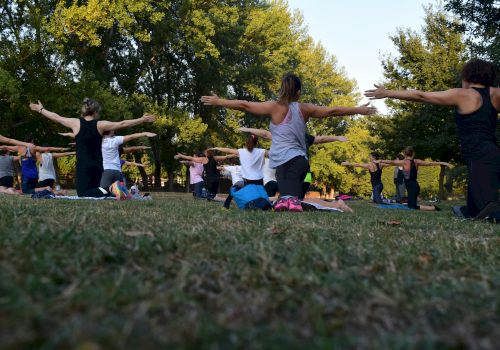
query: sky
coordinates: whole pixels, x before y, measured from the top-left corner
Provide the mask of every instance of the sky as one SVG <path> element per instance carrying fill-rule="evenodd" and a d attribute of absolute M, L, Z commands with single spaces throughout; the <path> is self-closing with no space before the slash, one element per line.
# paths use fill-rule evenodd
<path fill-rule="evenodd" d="M 349 78 L 353 78 L 357 81 L 359 90 L 364 91 L 373 87 L 374 83 L 381 82 L 383 77 L 380 57 L 387 53 L 396 53 L 393 45 L 388 36 L 394 34 L 398 28 L 411 28 L 419 31 L 424 23 L 424 5 L 435 4 L 433 0 L 289 0 L 289 8 L 294 9 L 299 9 L 304 17 L 304 23 L 309 29 L 309 33 L 316 42 L 320 41 L 330 54 L 336 57 L 339 65 L 345 68 Z M 384 101 L 375 101 L 374 105 L 383 113 L 387 111 Z"/>

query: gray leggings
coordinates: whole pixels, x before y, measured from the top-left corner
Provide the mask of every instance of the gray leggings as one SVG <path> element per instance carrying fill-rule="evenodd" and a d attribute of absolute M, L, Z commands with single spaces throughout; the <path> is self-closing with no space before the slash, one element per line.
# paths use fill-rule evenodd
<path fill-rule="evenodd" d="M 118 181 L 122 181 L 122 174 L 121 172 L 117 170 L 113 170 L 105 169 L 102 174 L 101 178 L 100 187 L 101 187 L 107 190 L 114 182 Z"/>

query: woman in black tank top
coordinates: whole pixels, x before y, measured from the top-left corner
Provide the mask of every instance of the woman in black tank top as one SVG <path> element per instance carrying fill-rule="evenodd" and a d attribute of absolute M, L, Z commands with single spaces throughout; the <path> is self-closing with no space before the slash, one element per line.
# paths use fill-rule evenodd
<path fill-rule="evenodd" d="M 102 141 L 102 135 L 104 132 L 117 130 L 135 126 L 147 122 L 154 122 L 155 116 L 147 114 L 140 118 L 131 120 L 126 120 L 118 122 L 100 121 L 99 116 L 101 110 L 100 103 L 85 97 L 81 110 L 81 118 L 66 118 L 45 109 L 40 102 L 37 104 L 31 103 L 30 108 L 51 120 L 71 129 L 76 141 L 76 151 L 77 163 L 76 184 L 78 197 L 102 197 L 107 196 L 113 193 L 120 199 L 125 199 L 129 198 L 126 188 L 116 186 L 112 186 L 108 189 L 99 187 L 101 176 L 103 170 L 101 145 Z"/>
<path fill-rule="evenodd" d="M 388 165 L 382 164 L 377 160 L 381 157 L 377 152 L 372 152 L 369 157 L 369 163 L 364 164 L 356 163 L 344 162 L 340 164 L 348 167 L 358 167 L 363 168 L 368 170 L 370 174 L 372 189 L 373 202 L 377 204 L 383 204 L 382 193 L 384 188 L 381 177 L 382 175 L 382 168 Z"/>
<path fill-rule="evenodd" d="M 496 83 L 496 67 L 494 63 L 478 59 L 473 59 L 466 64 L 461 72 L 462 88 L 433 92 L 424 92 L 415 90 L 399 91 L 388 90 L 381 86 L 377 86 L 377 89 L 365 91 L 365 95 L 371 99 L 390 98 L 448 106 L 452 106 L 456 108 L 455 118 L 463 157 L 468 167 L 468 186 L 467 205 L 463 207 L 454 207 L 453 211 L 456 216 L 480 219 L 488 217 L 492 219 L 500 220 L 500 204 L 499 200 L 500 176 L 500 149 L 495 135 L 498 121 L 498 114 L 500 110 L 500 89 L 494 87 Z"/>
<path fill-rule="evenodd" d="M 180 159 L 202 164 L 203 164 L 204 168 L 204 175 L 205 185 L 207 192 L 207 199 L 211 200 L 215 198 L 218 192 L 220 180 L 220 176 L 219 171 L 217 168 L 219 162 L 223 162 L 224 160 L 236 157 L 235 155 L 219 156 L 215 156 L 213 149 L 208 149 L 204 152 L 205 156 L 203 157 L 193 157 L 184 155 L 179 153 L 173 158 Z"/>
<path fill-rule="evenodd" d="M 381 160 L 380 162 L 384 164 L 403 167 L 403 172 L 405 180 L 406 189 L 408 193 L 408 208 L 417 210 L 428 211 L 439 211 L 438 207 L 434 205 L 430 206 L 422 205 L 418 205 L 417 203 L 420 192 L 420 187 L 417 180 L 418 174 L 418 166 L 442 166 L 451 167 L 450 163 L 426 161 L 415 159 L 414 160 L 415 152 L 412 146 L 405 148 L 404 155 L 404 160 Z"/>

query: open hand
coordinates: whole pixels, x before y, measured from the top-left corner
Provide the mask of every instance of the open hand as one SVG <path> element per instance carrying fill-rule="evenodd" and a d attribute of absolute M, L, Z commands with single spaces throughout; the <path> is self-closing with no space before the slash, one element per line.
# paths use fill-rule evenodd
<path fill-rule="evenodd" d="M 43 107 L 42 103 L 39 100 L 38 103 L 30 103 L 29 106 L 32 111 L 36 111 L 36 112 L 40 113 L 40 112 Z"/>
<path fill-rule="evenodd" d="M 209 106 L 217 106 L 220 99 L 216 94 L 212 93 L 212 95 L 208 96 L 202 96 L 201 99 L 201 103 L 202 101 L 204 105 Z"/>
<path fill-rule="evenodd" d="M 340 164 L 343 166 L 348 166 L 351 164 L 349 162 L 345 161 Z"/>
<path fill-rule="evenodd" d="M 155 137 L 158 135 L 155 133 L 149 132 L 145 132 L 144 134 L 145 136 L 150 138 Z"/>
<path fill-rule="evenodd" d="M 348 138 L 344 136 L 337 136 L 337 141 L 340 142 L 347 142 L 348 140 Z"/>
<path fill-rule="evenodd" d="M 148 113 L 147 113 L 145 114 L 144 114 L 142 118 L 144 122 L 151 123 L 155 122 L 156 118 L 156 116 Z"/>
<path fill-rule="evenodd" d="M 369 104 L 369 103 L 366 104 L 359 107 L 358 106 L 359 112 L 359 114 L 364 115 L 372 115 L 377 113 L 377 109 Z"/>
<path fill-rule="evenodd" d="M 376 89 L 373 89 L 365 91 L 364 95 L 370 99 L 371 100 L 382 99 L 388 97 L 387 91 L 388 91 L 384 86 L 375 84 L 376 85 L 374 85 Z"/>

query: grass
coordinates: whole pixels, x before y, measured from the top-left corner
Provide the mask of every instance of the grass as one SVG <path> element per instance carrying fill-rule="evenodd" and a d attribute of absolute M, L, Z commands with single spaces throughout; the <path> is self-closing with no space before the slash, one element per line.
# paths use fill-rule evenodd
<path fill-rule="evenodd" d="M 218 204 L 196 201 L 183 195 L 156 195 L 154 202 L 76 202 L 0 197 L 0 348 L 77 348 L 81 349 L 138 348 L 208 348 L 212 349 L 243 348 L 253 349 L 358 348 L 403 349 L 496 348 L 500 333 L 500 225 L 453 220 L 446 203 L 443 212 L 427 213 L 377 209 L 366 203 L 353 203 L 356 215 L 310 212 L 304 214 L 223 211 Z M 401 220 L 401 226 L 386 226 L 388 220 Z"/>

